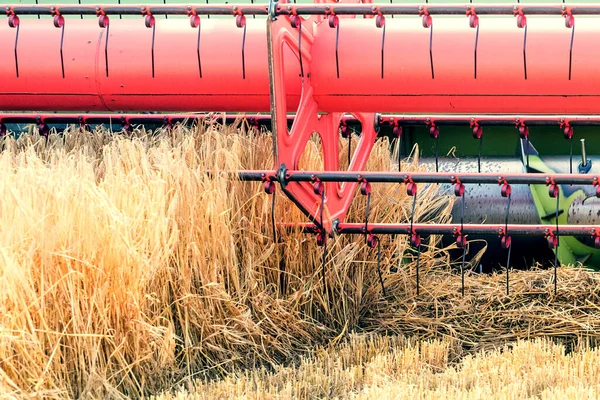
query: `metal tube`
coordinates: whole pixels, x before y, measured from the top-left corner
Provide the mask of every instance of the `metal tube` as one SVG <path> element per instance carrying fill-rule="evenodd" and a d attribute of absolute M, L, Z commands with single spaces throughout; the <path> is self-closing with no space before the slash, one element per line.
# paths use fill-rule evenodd
<path fill-rule="evenodd" d="M 582 18 L 578 21 L 576 44 L 573 48 L 573 77 L 568 79 L 568 60 L 571 35 L 569 30 L 557 28 L 554 18 L 529 18 L 527 80 L 523 80 L 521 47 L 522 31 L 516 28 L 512 19 L 490 17 L 485 19 L 485 29 L 481 29 L 477 54 L 478 76 L 473 78 L 472 34 L 464 17 L 437 18 L 433 40 L 436 74 L 431 80 L 429 52 L 429 31 L 421 26 L 418 17 L 414 22 L 395 20 L 386 21 L 386 45 L 398 50 L 386 55 L 386 79 L 381 79 L 380 44 L 381 34 L 371 19 L 344 19 L 340 21 L 339 37 L 351 36 L 353 40 L 339 40 L 339 69 L 344 72 L 337 78 L 335 57 L 336 31 L 325 24 L 306 24 L 314 35 L 310 56 L 311 81 L 319 111 L 332 112 L 353 110 L 364 112 L 451 113 L 540 114 L 595 114 L 600 103 L 600 91 L 589 81 L 600 65 L 597 55 L 585 49 L 595 48 L 600 26 L 595 21 Z M 71 20 L 65 34 L 64 54 L 65 80 L 61 80 L 61 64 L 55 50 L 59 38 L 47 20 L 28 20 L 19 33 L 19 79 L 15 79 L 14 65 L 7 63 L 0 67 L 0 110 L 148 111 L 191 111 L 266 112 L 270 110 L 267 40 L 264 20 L 247 20 L 246 59 L 246 79 L 242 79 L 240 60 L 241 44 L 233 18 L 203 20 L 202 25 L 202 78 L 198 77 L 197 49 L 197 31 L 181 20 L 161 20 L 156 26 L 155 60 L 156 77 L 151 80 L 148 33 L 143 29 L 141 7 L 127 6 L 131 12 L 140 15 L 140 20 L 111 20 L 110 41 L 110 77 L 105 74 L 104 33 L 93 20 Z M 301 90 L 301 83 L 297 52 L 285 51 L 286 112 L 297 111 Z M 64 10 L 78 16 L 86 10 L 96 10 L 94 6 L 72 6 Z M 215 6 L 211 10 L 198 6 L 196 12 L 219 11 L 233 12 L 233 5 Z M 14 42 L 0 42 L 0 54 L 13 54 Z M 28 12 L 52 9 L 48 6 L 14 7 L 13 10 Z M 361 70 L 346 67 L 355 59 L 361 59 Z M 0 24 L 0 34 L 10 38 L 7 24 Z M 125 8 L 113 6 L 105 8 L 111 13 L 121 13 Z M 153 13 L 168 12 L 157 5 L 151 8 Z M 501 116 L 496 121 L 508 124 L 514 123 Z M 454 123 L 453 118 L 435 124 Z M 44 58 L 44 64 L 31 61 Z M 260 5 L 252 10 L 263 12 Z M 528 125 L 539 123 L 532 118 Z M 489 123 L 497 123 L 490 115 Z"/>

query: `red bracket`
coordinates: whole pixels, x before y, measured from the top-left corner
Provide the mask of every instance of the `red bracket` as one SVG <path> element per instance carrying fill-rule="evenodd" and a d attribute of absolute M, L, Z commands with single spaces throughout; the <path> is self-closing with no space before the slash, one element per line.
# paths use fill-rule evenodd
<path fill-rule="evenodd" d="M 498 182 L 501 187 L 501 196 L 505 198 L 510 196 L 511 195 L 512 189 L 510 185 L 504 178 L 499 178 Z"/>
<path fill-rule="evenodd" d="M 479 23 L 479 18 L 476 13 L 471 7 L 472 6 L 467 6 L 466 11 L 466 16 L 468 17 L 469 21 L 469 26 L 472 28 L 477 28 Z"/>
<path fill-rule="evenodd" d="M 515 126 L 517 129 L 521 138 L 524 139 L 528 138 L 529 132 L 529 130 L 525 123 L 518 118 L 515 121 Z"/>
<path fill-rule="evenodd" d="M 522 10 L 521 6 L 515 6 L 513 10 L 513 14 L 516 18 L 518 28 L 525 28 L 527 24 L 527 18 L 524 14 Z"/>
<path fill-rule="evenodd" d="M 310 66 L 312 58 L 311 52 L 314 39 L 312 32 L 312 24 L 302 24 L 299 19 L 294 21 L 298 27 L 294 28 L 291 23 L 291 17 L 281 15 L 275 20 L 268 19 L 268 28 L 270 40 L 268 44 L 270 55 L 269 59 L 272 102 L 272 123 L 276 133 L 275 154 L 275 168 L 281 171 L 279 180 L 283 191 L 304 213 L 313 222 L 320 224 L 320 212 L 321 196 L 316 195 L 310 182 L 287 182 L 284 172 L 288 168 L 297 170 L 299 161 L 312 134 L 316 133 L 320 136 L 323 153 L 324 171 L 339 171 L 340 125 L 344 113 L 334 112 L 326 113 L 314 99 Z M 358 182 L 326 182 L 322 183 L 325 194 L 325 209 L 322 228 L 331 233 L 334 221 L 343 222 L 355 194 Z M 288 133 L 288 127 L 284 65 L 284 51 L 290 48 L 300 62 L 301 56 L 303 66 L 302 83 L 302 92 L 299 106 L 291 129 Z M 348 170 L 353 171 L 364 170 L 377 135 L 375 128 L 376 118 L 374 113 L 349 113 L 362 124 L 362 132 Z"/>
<path fill-rule="evenodd" d="M 473 118 L 472 118 L 469 125 L 472 130 L 473 133 L 472 134 L 474 139 L 480 139 L 483 131 L 481 126 L 479 125 L 478 121 Z"/>
<path fill-rule="evenodd" d="M 549 177 L 551 178 L 547 178 L 547 184 L 549 188 L 549 196 L 553 198 L 556 198 L 559 194 L 559 185 L 554 182 L 553 178 Z"/>
<path fill-rule="evenodd" d="M 565 139 L 572 139 L 574 131 L 573 132 L 573 127 L 568 123 L 570 122 L 563 120 L 565 119 L 561 119 L 560 121 L 559 128 L 563 130 L 563 134 Z"/>
<path fill-rule="evenodd" d="M 455 228 L 453 234 L 456 239 L 457 247 L 462 248 L 466 247 L 467 241 L 467 235 L 463 235 L 461 229 L 459 228 Z"/>
<path fill-rule="evenodd" d="M 507 249 L 511 247 L 512 241 L 511 237 L 507 235 L 507 231 L 505 229 L 501 228 L 498 233 L 500 238 L 501 238 L 501 244 L 502 248 Z"/>
<path fill-rule="evenodd" d="M 551 249 L 555 249 L 558 245 L 558 241 L 559 241 L 558 237 L 555 233 L 554 231 L 550 231 L 550 230 L 546 232 L 545 235 L 548 241 L 548 243 Z"/>

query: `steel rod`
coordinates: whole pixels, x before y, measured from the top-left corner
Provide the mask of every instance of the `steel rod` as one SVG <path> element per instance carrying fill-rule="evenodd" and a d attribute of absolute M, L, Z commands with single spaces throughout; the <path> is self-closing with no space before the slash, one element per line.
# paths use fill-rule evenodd
<path fill-rule="evenodd" d="M 396 15 L 464 15 L 468 10 L 478 15 L 513 15 L 520 13 L 527 15 L 551 15 L 562 16 L 565 12 L 569 12 L 573 15 L 600 15 L 600 4 L 570 4 L 568 8 L 562 4 L 533 4 L 529 5 L 513 4 L 493 4 L 439 5 L 417 3 L 402 5 L 341 4 L 285 5 L 279 5 L 275 11 L 276 15 L 355 15 L 375 15 L 379 14 Z M 147 11 L 154 15 L 187 15 L 192 11 L 199 15 L 235 15 L 239 14 L 254 15 L 268 15 L 268 3 L 263 4 L 202 4 L 191 6 L 182 4 L 156 5 L 149 6 L 141 5 L 113 5 L 109 6 L 95 5 L 37 5 L 25 6 L 5 4 L 3 8 L 7 9 L 18 15 L 54 15 L 58 12 L 62 15 L 97 15 L 98 10 L 102 10 L 105 15 L 142 15 Z"/>
<path fill-rule="evenodd" d="M 357 171 L 352 172 L 322 171 L 295 171 L 287 170 L 285 178 L 285 182 L 313 182 L 317 181 L 330 182 L 360 182 L 367 181 L 371 183 L 406 183 L 411 181 L 417 183 L 429 183 L 452 184 L 459 181 L 465 184 L 491 184 L 498 185 L 500 181 L 512 184 L 537 184 L 546 185 L 552 182 L 559 184 L 593 185 L 598 182 L 599 177 L 591 174 L 570 174 L 518 173 L 449 173 L 415 172 L 411 173 L 401 172 L 379 172 Z M 277 171 L 269 170 L 247 170 L 236 172 L 216 172 L 245 181 L 260 181 L 266 179 L 277 180 Z"/>
<path fill-rule="evenodd" d="M 431 235 L 452 235 L 461 230 L 461 234 L 466 235 L 497 236 L 506 229 L 506 224 L 464 224 L 461 229 L 461 223 L 453 224 L 437 224 L 415 223 L 412 226 L 413 231 L 422 236 Z M 513 236 L 544 237 L 550 234 L 561 236 L 590 237 L 596 232 L 600 230 L 600 226 L 564 225 L 559 225 L 559 230 L 557 230 L 555 225 L 537 225 L 509 224 L 508 229 L 512 237 Z M 402 234 L 407 235 L 411 234 L 411 223 L 400 223 L 396 224 L 388 223 L 369 223 L 369 233 L 374 235 L 389 234 Z M 339 223 L 337 227 L 336 233 L 341 235 L 346 234 L 364 234 L 364 224 L 360 223 Z M 299 225 L 287 224 L 281 224 L 280 227 L 291 227 L 298 226 L 308 233 L 316 232 L 319 229 L 313 224 L 308 223 Z"/>

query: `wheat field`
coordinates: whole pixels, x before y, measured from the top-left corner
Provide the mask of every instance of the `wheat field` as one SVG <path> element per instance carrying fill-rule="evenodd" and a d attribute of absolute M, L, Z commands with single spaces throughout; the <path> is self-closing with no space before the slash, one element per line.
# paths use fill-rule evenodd
<path fill-rule="evenodd" d="M 263 191 L 261 184 L 224 179 L 213 172 L 272 168 L 272 144 L 269 132 L 255 132 L 242 122 L 228 127 L 215 121 L 190 128 L 178 126 L 171 131 L 113 133 L 103 128 L 84 133 L 75 128 L 43 139 L 37 132 L 2 139 L 0 190 L 0 398 L 125 398 L 183 396 L 261 398 L 384 397 L 398 392 L 407 396 L 479 396 L 515 382 L 512 394 L 529 387 L 527 375 L 519 382 L 508 372 L 491 381 L 482 380 L 480 369 L 507 368 L 502 345 L 514 345 L 515 359 L 529 351 L 538 351 L 536 373 L 551 363 L 571 363 L 578 372 L 554 388 L 583 396 L 578 382 L 597 383 L 597 373 L 584 366 L 595 361 L 594 346 L 600 324 L 599 277 L 579 266 L 559 268 L 560 292 L 554 296 L 551 271 L 535 270 L 512 273 L 511 296 L 505 296 L 504 275 L 467 273 L 465 297 L 461 296 L 456 263 L 435 237 L 425 239 L 420 260 L 421 294 L 415 293 L 416 256 L 403 236 L 381 237 L 381 272 L 386 295 L 380 284 L 375 253 L 360 235 L 338 238 L 329 244 L 325 264 L 314 237 L 293 229 L 279 231 L 275 242 L 271 224 L 272 198 Z M 401 185 L 373 185 L 370 220 L 382 222 L 408 221 L 413 203 Z M 422 186 L 414 217 L 419 221 L 448 222 L 453 198 L 432 185 Z M 366 169 L 393 170 L 388 141 L 378 141 Z M 300 212 L 277 191 L 275 220 L 286 223 L 305 221 Z M 318 141 L 310 141 L 301 165 L 308 169 L 321 165 Z M 349 214 L 349 221 L 364 222 L 366 198 L 358 195 Z M 582 351 L 559 358 L 561 346 Z M 525 393 L 541 394 L 545 388 L 536 386 Z M 420 169 L 417 156 L 407 168 Z M 447 383 L 462 378 L 463 386 Z M 343 166 L 346 149 L 339 154 Z"/>

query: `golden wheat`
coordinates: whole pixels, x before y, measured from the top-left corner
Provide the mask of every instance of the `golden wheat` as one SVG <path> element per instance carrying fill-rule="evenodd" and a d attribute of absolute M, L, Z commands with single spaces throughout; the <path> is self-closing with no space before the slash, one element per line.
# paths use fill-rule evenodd
<path fill-rule="evenodd" d="M 427 339 L 452 338 L 452 358 L 524 337 L 553 336 L 569 341 L 584 337 L 592 341 L 600 324 L 598 277 L 581 269 L 559 269 L 562 291 L 553 297 L 551 274 L 541 270 L 514 274 L 511 297 L 505 297 L 502 276 L 476 276 L 468 272 L 466 297 L 460 297 L 460 282 L 445 249 L 438 249 L 439 238 L 426 239 L 421 260 L 422 286 L 418 298 L 415 289 L 415 257 L 403 236 L 382 237 L 382 270 L 387 296 L 383 295 L 378 276 L 375 251 L 367 247 L 362 236 L 338 238 L 329 244 L 325 266 L 314 238 L 297 230 L 280 231 L 275 243 L 271 223 L 271 200 L 259 184 L 218 178 L 206 171 L 272 168 L 271 137 L 240 125 L 226 127 L 215 122 L 190 129 L 178 127 L 169 132 L 114 134 L 102 129 L 89 133 L 72 130 L 45 140 L 36 133 L 4 139 L 0 162 L 0 391 L 5 397 L 114 398 L 137 397 L 183 386 L 192 391 L 195 382 L 254 367 L 275 368 L 310 351 L 319 343 L 337 343 L 354 331 L 412 336 Z M 401 185 L 375 185 L 370 219 L 379 222 L 408 221 L 412 204 Z M 448 221 L 453 200 L 432 185 L 421 188 L 416 220 Z M 274 218 L 282 223 L 305 221 L 301 213 L 278 192 Z M 387 140 L 377 143 L 367 169 L 392 170 Z M 310 169 L 320 165 L 319 141 L 310 141 L 302 165 Z M 366 199 L 361 195 L 354 202 L 348 219 L 364 222 Z"/>

